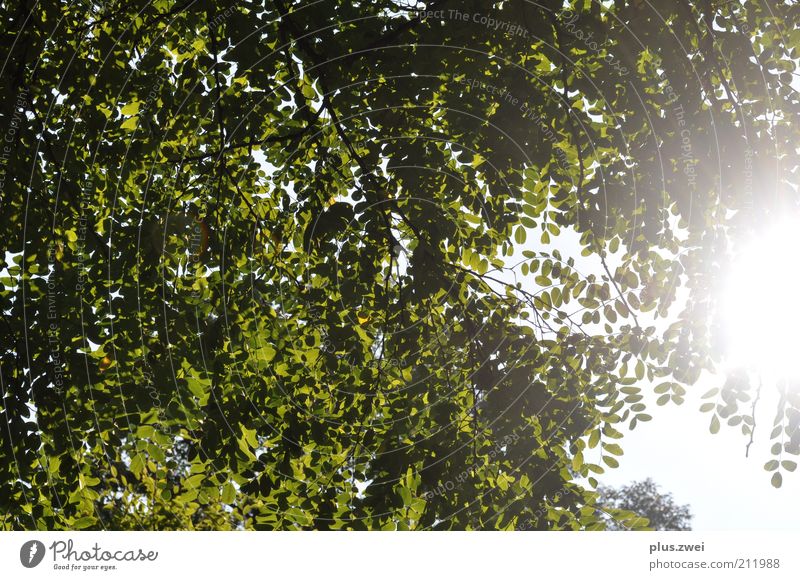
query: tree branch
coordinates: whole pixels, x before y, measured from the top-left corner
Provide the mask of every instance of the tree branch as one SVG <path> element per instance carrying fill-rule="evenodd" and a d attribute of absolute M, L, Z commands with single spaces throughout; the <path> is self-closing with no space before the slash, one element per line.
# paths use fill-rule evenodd
<path fill-rule="evenodd" d="M 762 386 L 763 386 L 763 379 L 759 376 L 759 383 L 756 394 L 751 409 L 751 414 L 753 422 L 750 433 L 750 437 L 749 441 L 746 446 L 746 452 L 745 454 L 746 458 L 749 457 L 749 450 L 754 441 L 754 435 L 756 427 L 756 410 L 757 404 L 760 398 Z"/>
<path fill-rule="evenodd" d="M 611 282 L 618 294 L 620 299 L 625 306 L 627 310 L 631 315 L 634 321 L 636 328 L 640 331 L 642 330 L 635 312 L 630 306 L 623 294 L 613 275 L 611 274 L 604 255 L 601 254 L 600 257 L 602 265 Z"/>

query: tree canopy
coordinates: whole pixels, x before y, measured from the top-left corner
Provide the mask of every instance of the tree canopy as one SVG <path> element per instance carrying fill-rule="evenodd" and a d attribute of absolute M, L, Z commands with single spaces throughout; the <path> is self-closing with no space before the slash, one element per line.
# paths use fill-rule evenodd
<path fill-rule="evenodd" d="M 675 503 L 671 493 L 661 493 L 658 486 L 651 478 L 640 481 L 636 481 L 618 488 L 599 485 L 597 489 L 599 496 L 598 502 L 601 507 L 601 515 L 607 518 L 606 530 L 627 530 L 626 526 L 618 524 L 614 516 L 617 509 L 635 513 L 645 520 L 648 529 L 667 531 L 684 531 L 691 530 L 692 515 L 689 506 Z"/>
<path fill-rule="evenodd" d="M 136 0 L 103 3 L 13 0 L 2 5 L 0 277 L 0 509 L 3 529 L 603 529 L 594 488 L 605 469 L 617 467 L 623 432 L 650 418 L 646 394 L 654 388 L 660 404 L 680 403 L 702 372 L 714 364 L 713 292 L 729 238 L 795 201 L 798 94 L 794 89 L 800 5 L 787 1 L 705 2 L 624 0 L 407 2 Z M 747 386 L 735 381 L 711 395 L 712 431 L 724 420 L 751 430 Z M 798 397 L 786 391 L 773 434 L 782 454 L 800 451 Z"/>

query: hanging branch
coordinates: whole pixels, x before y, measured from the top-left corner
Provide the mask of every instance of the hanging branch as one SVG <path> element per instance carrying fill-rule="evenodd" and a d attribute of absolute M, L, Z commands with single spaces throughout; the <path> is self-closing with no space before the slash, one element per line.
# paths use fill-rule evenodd
<path fill-rule="evenodd" d="M 555 37 L 557 44 L 555 47 L 561 61 L 560 74 L 562 85 L 562 96 L 566 110 L 566 115 L 570 132 L 574 142 L 578 158 L 579 172 L 578 181 L 576 187 L 576 196 L 578 203 L 582 205 L 583 199 L 583 188 L 585 177 L 585 164 L 583 150 L 580 144 L 579 134 L 573 118 L 572 108 L 570 104 L 569 93 L 568 73 L 567 70 L 569 65 L 566 55 L 563 51 L 563 41 L 557 19 L 554 13 L 548 10 L 547 13 L 555 32 Z"/>
<path fill-rule="evenodd" d="M 35 107 L 31 94 L 28 92 L 27 97 L 28 105 L 27 110 L 33 114 L 37 121 L 41 126 L 40 138 L 45 144 L 45 151 L 50 161 L 56 165 L 56 172 L 59 177 L 59 181 L 62 180 L 69 182 L 65 177 L 62 171 L 66 157 L 60 162 L 53 145 L 48 136 L 46 124 L 39 114 Z M 103 240 L 94 228 L 88 228 L 89 232 L 97 244 L 99 250 L 109 263 L 111 256 L 111 249 L 107 243 Z M 64 190 L 69 194 L 71 201 L 79 206 L 81 205 L 72 194 L 68 187 Z M 82 189 L 73 183 L 72 185 L 78 190 Z"/>
<path fill-rule="evenodd" d="M 319 71 L 317 79 L 322 96 L 322 109 L 326 110 L 330 116 L 335 130 L 350 155 L 359 167 L 365 179 L 371 179 L 373 174 L 362 157 L 355 149 L 331 100 L 332 91 L 330 91 L 327 83 L 325 69 L 326 61 L 310 46 L 305 37 L 290 18 L 289 13 L 283 0 L 275 0 L 275 4 L 281 17 L 281 23 L 291 30 L 293 39 L 308 57 L 312 60 L 315 69 Z M 422 236 L 420 231 L 407 216 L 403 210 L 395 205 L 393 208 L 418 240 L 422 241 Z M 391 236 L 391 228 L 388 216 L 382 210 L 384 224 L 388 229 Z M 287 36 L 282 29 L 282 36 Z"/>
<path fill-rule="evenodd" d="M 749 457 L 749 450 L 754 441 L 754 435 L 756 427 L 756 410 L 757 404 L 760 398 L 763 383 L 763 379 L 759 376 L 759 383 L 753 403 L 751 409 L 751 415 L 753 423 L 750 432 L 750 437 L 749 441 L 746 446 L 746 452 L 745 454 L 746 458 Z"/>
<path fill-rule="evenodd" d="M 631 315 L 634 321 L 635 326 L 640 332 L 642 330 L 635 312 L 630 306 L 627 300 L 621 290 L 614 277 L 611 273 L 606 261 L 605 256 L 601 254 L 600 256 L 602 265 L 611 282 L 618 294 L 620 299 L 625 306 L 627 310 Z"/>

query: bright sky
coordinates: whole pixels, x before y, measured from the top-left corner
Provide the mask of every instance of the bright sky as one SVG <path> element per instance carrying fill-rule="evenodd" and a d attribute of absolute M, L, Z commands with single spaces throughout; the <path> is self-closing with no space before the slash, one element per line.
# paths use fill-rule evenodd
<path fill-rule="evenodd" d="M 700 396 L 710 388 L 723 385 L 724 377 L 707 375 L 688 391 L 684 405 L 651 406 L 653 421 L 639 425 L 622 440 L 624 452 L 619 469 L 607 471 L 602 482 L 615 486 L 650 477 L 665 491 L 671 492 L 678 503 L 689 503 L 694 516 L 693 530 L 796 530 L 800 515 L 800 471 L 785 475 L 781 489 L 775 489 L 770 482 L 770 474 L 762 468 L 771 458 L 769 437 L 776 409 L 777 391 L 773 385 L 765 383 L 756 415 L 757 427 L 749 458 L 745 458 L 745 446 L 749 438 L 744 437 L 738 427 L 728 427 L 724 424 L 715 436 L 709 432 L 710 415 L 699 412 Z"/>
<path fill-rule="evenodd" d="M 800 249 L 800 223 L 793 217 L 771 224 L 762 224 L 762 230 L 738 246 L 736 259 L 724 282 L 721 315 L 724 320 L 728 360 L 752 366 L 756 371 L 751 380 L 762 379 L 763 385 L 756 413 L 756 429 L 749 459 L 745 455 L 746 438 L 738 427 L 723 427 L 715 436 L 709 432 L 710 415 L 698 411 L 701 395 L 713 387 L 721 387 L 725 380 L 724 373 L 706 374 L 690 389 L 684 405 L 655 408 L 654 421 L 639 426 L 622 444 L 625 454 L 619 470 L 609 473 L 604 482 L 616 485 L 650 476 L 681 503 L 689 503 L 694 515 L 694 528 L 700 530 L 754 529 L 769 530 L 796 530 L 800 507 L 800 472 L 784 474 L 782 487 L 776 490 L 770 483 L 771 474 L 762 468 L 772 458 L 770 432 L 773 427 L 778 398 L 777 375 L 796 376 L 798 344 L 796 332 L 800 315 L 795 299 L 800 275 L 795 268 L 786 266 L 797 262 Z M 770 272 L 769 291 L 764 300 L 765 280 L 754 272 Z M 781 459 L 797 460 L 797 456 L 785 456 Z"/>
<path fill-rule="evenodd" d="M 597 478 L 604 484 L 618 486 L 650 477 L 665 492 L 672 493 L 677 503 L 690 505 L 694 530 L 796 530 L 800 515 L 800 471 L 784 474 L 782 488 L 776 489 L 770 483 L 771 474 L 764 470 L 764 464 L 774 458 L 770 453 L 772 442 L 769 437 L 774 421 L 778 392 L 774 382 L 765 377 L 756 415 L 757 426 L 749 458 L 745 458 L 745 447 L 749 439 L 741 433 L 740 427 L 729 427 L 723 420 L 720 432 L 711 435 L 709 428 L 711 413 L 700 413 L 701 396 L 713 387 L 721 387 L 726 378 L 723 373 L 714 376 L 706 372 L 696 384 L 688 388 L 684 404 L 679 406 L 670 403 L 663 407 L 657 406 L 651 390 L 644 385 L 643 392 L 652 421 L 638 424 L 633 432 L 620 429 L 627 434 L 620 443 L 624 451 L 617 469 L 606 468 L 606 474 Z M 563 231 L 555 243 L 565 257 L 575 257 L 578 270 L 584 275 L 602 273 L 600 266 L 592 263 L 593 257 L 581 258 L 577 237 L 573 232 Z M 784 332 L 771 335 L 784 349 L 787 343 L 797 346 L 797 340 Z M 771 257 L 785 258 L 786 246 L 769 251 Z M 536 250 L 537 243 L 528 241 L 523 248 Z M 752 268 L 746 251 L 745 269 Z M 749 402 L 740 411 L 747 413 Z M 793 455 L 782 459 L 798 460 Z M 746 297 L 753 308 L 751 295 Z M 761 262 L 767 259 L 762 251 Z M 769 329 L 763 330 L 769 337 Z"/>

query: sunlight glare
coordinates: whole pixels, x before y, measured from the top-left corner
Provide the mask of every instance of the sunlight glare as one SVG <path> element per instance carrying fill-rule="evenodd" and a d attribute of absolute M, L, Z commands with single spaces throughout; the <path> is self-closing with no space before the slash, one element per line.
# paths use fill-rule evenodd
<path fill-rule="evenodd" d="M 726 357 L 731 365 L 747 368 L 762 375 L 777 378 L 800 378 L 800 301 L 800 220 L 787 220 L 775 224 L 752 239 L 734 258 L 724 291 L 722 310 L 726 339 Z"/>

